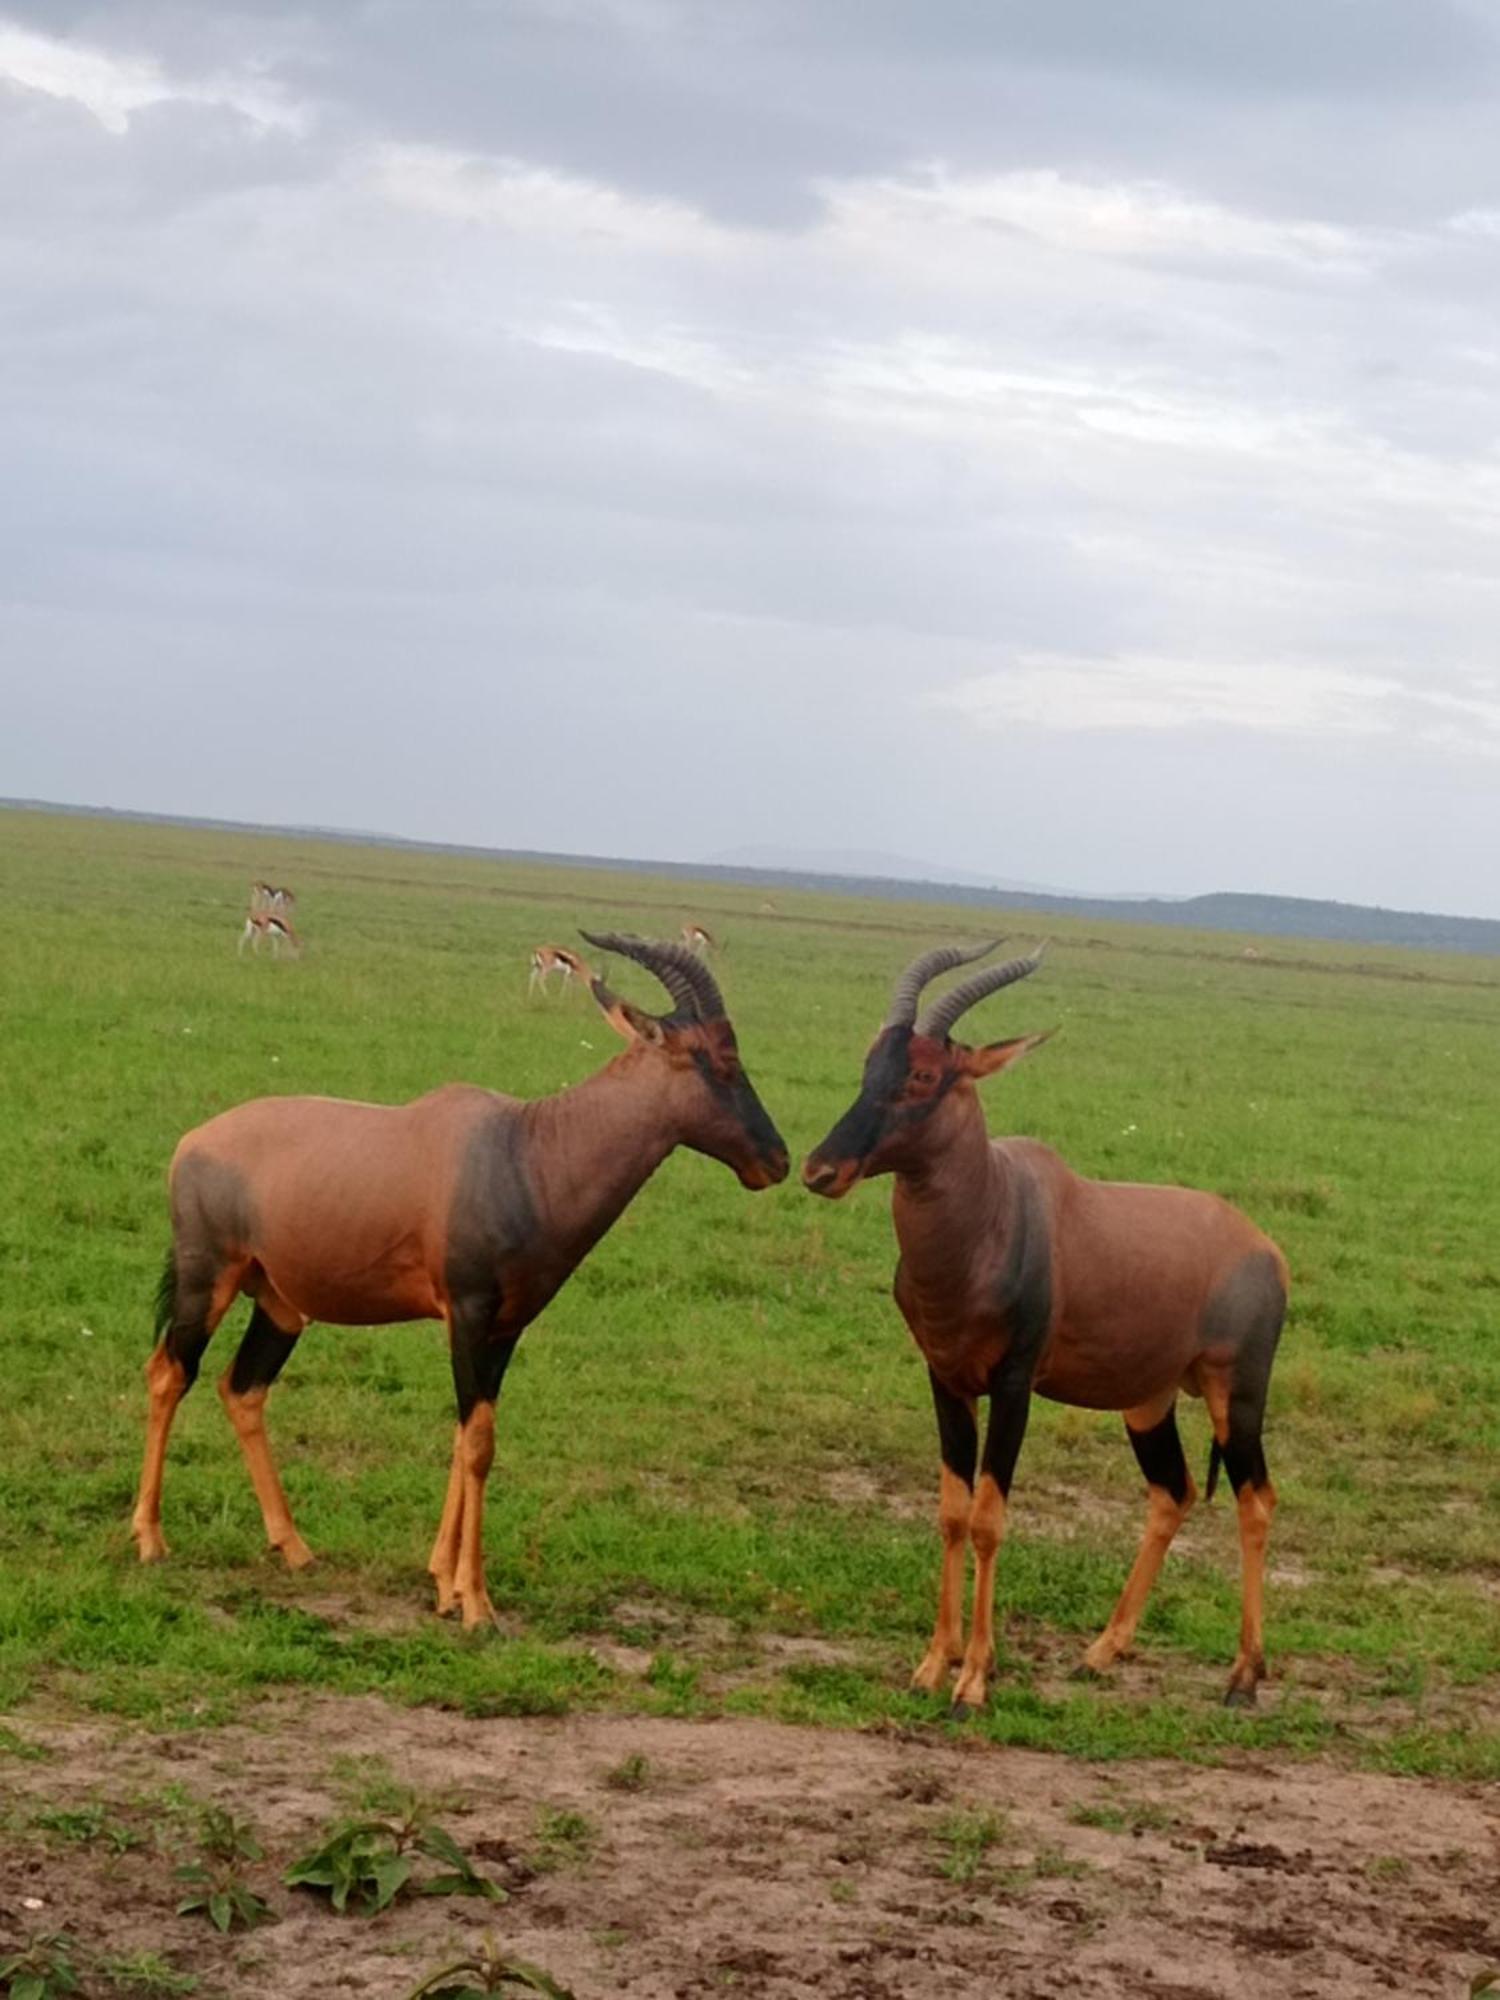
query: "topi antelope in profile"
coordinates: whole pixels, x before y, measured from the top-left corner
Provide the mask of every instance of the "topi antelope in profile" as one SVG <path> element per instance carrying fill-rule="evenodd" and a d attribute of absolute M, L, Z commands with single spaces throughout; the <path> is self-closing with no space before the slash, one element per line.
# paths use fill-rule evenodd
<path fill-rule="evenodd" d="M 254 1301 L 249 1326 L 219 1388 L 258 1499 L 270 1542 L 294 1568 L 309 1561 L 272 1462 L 264 1421 L 267 1393 L 310 1320 L 357 1325 L 443 1318 L 448 1329 L 458 1417 L 445 1504 L 430 1561 L 440 1615 L 458 1606 L 467 1627 L 493 1618 L 482 1569 L 482 1517 L 499 1388 L 519 1338 L 664 1159 L 680 1144 L 722 1161 L 753 1191 L 779 1183 L 788 1171 L 786 1148 L 745 1074 L 719 989 L 707 969 L 680 945 L 585 932 L 589 942 L 632 959 L 655 975 L 672 999 L 671 1012 L 653 1016 L 591 978 L 591 993 L 627 1048 L 577 1086 L 529 1103 L 473 1086 L 450 1084 L 399 1108 L 313 1097 L 260 1098 L 223 1113 L 183 1137 L 170 1172 L 173 1241 L 158 1293 L 157 1344 L 147 1365 L 149 1424 L 133 1530 L 143 1562 L 164 1556 L 159 1500 L 170 1424 L 219 1322 L 240 1292 Z"/>
<path fill-rule="evenodd" d="M 990 1140 L 974 1083 L 1011 1065 L 1048 1037 L 1037 1033 L 973 1048 L 950 1039 L 955 1024 L 975 1003 L 1035 971 L 1042 950 L 971 976 L 917 1013 L 922 989 L 940 973 L 988 955 L 994 944 L 927 952 L 905 970 L 867 1058 L 859 1097 L 803 1166 L 808 1190 L 837 1200 L 867 1176 L 894 1174 L 893 1217 L 900 1250 L 894 1296 L 928 1364 L 942 1457 L 939 1521 L 944 1550 L 936 1627 L 912 1685 L 936 1692 L 959 1663 L 953 1708 L 962 1714 L 984 1702 L 993 1661 L 993 1586 L 1011 1486 L 1033 1392 L 1072 1406 L 1120 1411 L 1149 1491 L 1149 1515 L 1137 1558 L 1107 1626 L 1083 1657 L 1086 1669 L 1103 1673 L 1128 1647 L 1170 1543 L 1196 1497 L 1175 1423 L 1180 1391 L 1204 1398 L 1214 1431 L 1207 1490 L 1211 1494 L 1222 1462 L 1237 1497 L 1243 1573 L 1242 1628 L 1226 1701 L 1250 1703 L 1265 1672 L 1262 1633 L 1265 1548 L 1275 1499 L 1261 1442 L 1267 1387 L 1286 1308 L 1286 1266 L 1279 1248 L 1225 1200 L 1179 1187 L 1091 1181 L 1074 1174 L 1052 1150 L 1029 1139 Z M 967 1541 L 976 1553 L 975 1599 L 967 1648 L 961 1631 Z M 989 1427 L 980 1453 L 975 1405 L 990 1396 Z"/>
<path fill-rule="evenodd" d="M 274 913 L 268 909 L 252 909 L 247 915 L 236 951 L 242 956 L 247 943 L 251 945 L 252 954 L 258 953 L 262 939 L 269 941 L 273 958 L 279 956 L 283 945 L 287 946 L 294 957 L 301 956 L 302 942 L 288 918 Z"/>
<path fill-rule="evenodd" d="M 577 954 L 564 947 L 544 945 L 532 950 L 529 963 L 528 997 L 540 988 L 543 995 L 547 994 L 549 977 L 555 970 L 559 975 L 559 991 L 565 991 L 575 976 L 586 980 L 589 976 L 587 966 Z"/>

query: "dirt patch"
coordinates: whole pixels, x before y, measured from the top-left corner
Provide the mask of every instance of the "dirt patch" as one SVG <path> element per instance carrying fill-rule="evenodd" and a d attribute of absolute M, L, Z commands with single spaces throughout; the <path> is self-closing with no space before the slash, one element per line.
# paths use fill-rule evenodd
<path fill-rule="evenodd" d="M 492 1928 L 510 1949 L 547 1967 L 582 1999 L 691 2000 L 728 1991 L 775 2000 L 904 2000 L 914 1996 L 1236 1996 L 1459 1995 L 1479 1968 L 1500 1961 L 1500 1802 L 1483 1788 L 1361 1775 L 1255 1757 L 1214 1772 L 1157 1762 L 1099 1767 L 974 1742 L 819 1731 L 746 1721 L 681 1722 L 613 1717 L 472 1721 L 360 1699 L 269 1703 L 253 1724 L 169 1738 L 96 1726 L 21 1727 L 53 1751 L 49 1762 L 5 1761 L 6 1813 L 0 1840 L 0 1937 L 66 1926 L 94 1953 L 158 1952 L 199 1978 L 202 1998 L 397 2000 L 453 1946 Z M 370 1920 L 337 1917 L 279 1884 L 279 1872 L 341 1805 L 351 1760 L 376 1758 L 402 1782 L 449 1799 L 444 1823 L 512 1886 L 504 1906 L 415 1901 Z M 280 1921 L 243 1939 L 218 1940 L 200 1920 L 175 1917 L 171 1856 L 183 1843 L 182 1801 L 220 1802 L 253 1821 L 268 1851 L 252 1875 Z M 99 1801 L 159 1846 L 120 1853 L 42 1835 L 36 1814 Z M 589 1836 L 561 1857 L 547 1850 L 546 1816 L 578 1815 Z"/>

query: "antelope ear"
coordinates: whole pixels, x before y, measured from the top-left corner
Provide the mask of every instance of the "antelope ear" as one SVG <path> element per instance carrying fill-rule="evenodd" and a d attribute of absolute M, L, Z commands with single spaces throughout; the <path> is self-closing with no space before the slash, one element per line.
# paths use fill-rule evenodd
<path fill-rule="evenodd" d="M 627 1042 L 637 1041 L 660 1046 L 666 1039 L 661 1023 L 655 1017 L 615 994 L 598 977 L 590 980 L 590 990 L 609 1024 Z"/>
<path fill-rule="evenodd" d="M 1011 1066 L 1050 1038 L 1054 1030 L 1042 1032 L 963 1050 L 959 1066 L 963 1074 L 975 1079 L 989 1076 Z"/>

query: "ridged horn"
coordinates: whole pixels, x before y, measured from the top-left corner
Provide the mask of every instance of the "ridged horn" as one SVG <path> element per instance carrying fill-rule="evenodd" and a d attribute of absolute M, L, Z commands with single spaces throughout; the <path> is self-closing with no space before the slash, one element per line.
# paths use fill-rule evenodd
<path fill-rule="evenodd" d="M 980 1000 L 1028 976 L 1037 969 L 1047 948 L 1047 942 L 1043 941 L 1028 955 L 991 967 L 945 992 L 927 1009 L 917 1027 L 918 1034 L 937 1040 L 946 1040 L 959 1018 Z"/>
<path fill-rule="evenodd" d="M 596 948 L 630 958 L 651 972 L 665 986 L 677 1009 L 698 1020 L 722 1019 L 727 1011 L 719 988 L 707 966 L 683 945 L 662 941 L 646 940 L 629 933 L 592 933 L 581 929 L 580 935 Z"/>
<path fill-rule="evenodd" d="M 911 962 L 896 982 L 885 1026 L 911 1026 L 915 1021 L 918 1004 L 924 987 L 939 974 L 982 958 L 997 948 L 1004 939 L 997 939 L 975 947 L 943 947 L 930 950 Z"/>

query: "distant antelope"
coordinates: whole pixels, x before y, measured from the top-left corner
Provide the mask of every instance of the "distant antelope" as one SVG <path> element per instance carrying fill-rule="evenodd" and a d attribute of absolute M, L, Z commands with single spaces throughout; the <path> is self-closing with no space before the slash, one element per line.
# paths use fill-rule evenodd
<path fill-rule="evenodd" d="M 567 948 L 545 945 L 536 948 L 531 954 L 528 987 L 528 996 L 540 988 L 544 995 L 547 991 L 549 977 L 555 970 L 560 976 L 560 989 L 564 991 L 575 976 L 586 980 L 589 976 L 587 966 L 579 956 Z"/>
<path fill-rule="evenodd" d="M 446 1500 L 430 1562 L 440 1614 L 459 1605 L 466 1627 L 493 1618 L 482 1565 L 482 1515 L 500 1385 L 519 1338 L 669 1153 L 680 1144 L 724 1162 L 750 1190 L 771 1187 L 787 1175 L 787 1150 L 745 1073 L 717 985 L 706 968 L 680 945 L 585 932 L 589 942 L 632 959 L 659 978 L 674 1007 L 655 1017 L 590 978 L 593 997 L 628 1047 L 581 1084 L 529 1103 L 477 1087 L 452 1083 L 399 1108 L 312 1097 L 259 1098 L 209 1120 L 178 1143 L 170 1174 L 173 1243 L 157 1294 L 157 1344 L 145 1369 L 151 1401 L 141 1482 L 132 1527 L 143 1562 L 164 1556 L 159 1497 L 171 1419 L 220 1320 L 240 1292 L 255 1301 L 248 1328 L 219 1389 L 258 1497 L 268 1538 L 293 1568 L 309 1562 L 272 1462 L 263 1418 L 267 1393 L 310 1320 L 357 1325 L 443 1318 L 448 1330 L 458 1414 Z"/>
<path fill-rule="evenodd" d="M 718 950 L 718 943 L 706 928 L 696 923 L 690 923 L 683 926 L 681 933 L 682 942 L 691 951 L 701 956 Z"/>
<path fill-rule="evenodd" d="M 929 1366 L 943 1461 L 939 1518 L 944 1550 L 936 1629 L 912 1684 L 936 1692 L 957 1661 L 956 1713 L 981 1705 L 992 1666 L 994 1567 L 1032 1392 L 1075 1407 L 1120 1410 L 1149 1491 L 1149 1517 L 1135 1565 L 1105 1629 L 1083 1658 L 1098 1673 L 1126 1651 L 1170 1543 L 1196 1497 L 1176 1427 L 1175 1402 L 1181 1389 L 1206 1400 L 1214 1435 L 1207 1482 L 1211 1496 L 1221 1462 L 1237 1495 L 1243 1570 L 1242 1627 L 1226 1700 L 1250 1703 L 1264 1674 L 1262 1598 L 1266 1543 L 1275 1499 L 1262 1446 L 1262 1414 L 1286 1305 L 1286 1265 L 1278 1247 L 1226 1201 L 1191 1189 L 1083 1180 L 1047 1147 L 1028 1139 L 989 1140 L 974 1082 L 1011 1065 L 1048 1037 L 1035 1034 L 972 1048 L 949 1039 L 957 1019 L 981 999 L 1034 972 L 1042 951 L 983 971 L 938 997 L 917 1020 L 918 999 L 929 980 L 996 948 L 932 950 L 907 967 L 868 1056 L 859 1097 L 803 1166 L 808 1190 L 839 1199 L 863 1177 L 894 1173 L 893 1215 L 900 1251 L 894 1296 Z M 966 1541 L 973 1541 L 977 1569 L 971 1633 L 963 1648 L 962 1613 Z M 984 1394 L 992 1400 L 983 1453 L 979 1453 L 975 1403 Z"/>
<path fill-rule="evenodd" d="M 289 888 L 270 884 L 263 881 L 256 881 L 251 884 L 250 899 L 251 912 L 262 911 L 288 912 L 295 906 L 296 897 Z"/>
<path fill-rule="evenodd" d="M 242 956 L 246 945 L 250 944 L 253 953 L 257 953 L 263 938 L 269 940 L 273 956 L 279 956 L 283 943 L 289 947 L 292 956 L 301 956 L 302 944 L 289 919 L 265 909 L 252 909 L 247 915 L 237 949 Z"/>

